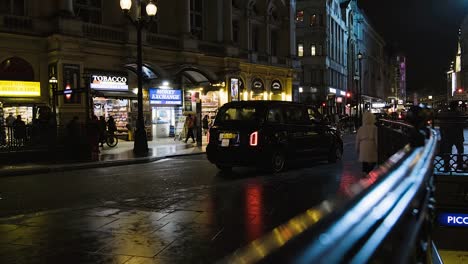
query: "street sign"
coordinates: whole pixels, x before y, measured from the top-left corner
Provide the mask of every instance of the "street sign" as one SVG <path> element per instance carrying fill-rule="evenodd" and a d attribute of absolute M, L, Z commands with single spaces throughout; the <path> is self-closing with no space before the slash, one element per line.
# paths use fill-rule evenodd
<path fill-rule="evenodd" d="M 440 213 L 438 217 L 438 221 L 440 225 L 445 226 L 467 227 L 468 227 L 468 214 L 452 213 Z"/>
<path fill-rule="evenodd" d="M 86 89 L 82 88 L 78 89 L 69 89 L 57 91 L 54 92 L 54 95 L 64 95 L 76 93 L 81 93 L 86 92 Z"/>

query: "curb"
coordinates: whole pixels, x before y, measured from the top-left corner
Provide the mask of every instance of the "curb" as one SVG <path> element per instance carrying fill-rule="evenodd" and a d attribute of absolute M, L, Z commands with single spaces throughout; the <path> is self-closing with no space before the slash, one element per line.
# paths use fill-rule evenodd
<path fill-rule="evenodd" d="M 20 169 L 4 170 L 0 171 L 0 178 L 3 178 L 15 176 L 22 176 L 34 174 L 69 171 L 86 169 L 97 168 L 101 168 L 119 166 L 154 162 L 160 160 L 169 158 L 200 155 L 207 153 L 204 151 L 196 153 L 178 154 L 156 157 L 144 157 L 136 158 L 125 160 L 103 161 L 90 162 L 74 164 L 64 164 L 53 166 L 37 168 L 28 168 Z"/>

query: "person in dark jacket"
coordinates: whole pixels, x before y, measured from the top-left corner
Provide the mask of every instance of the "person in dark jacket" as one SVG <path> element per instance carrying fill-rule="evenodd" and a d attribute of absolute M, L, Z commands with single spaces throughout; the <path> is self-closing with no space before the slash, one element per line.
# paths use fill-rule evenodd
<path fill-rule="evenodd" d="M 464 126 L 466 119 L 461 112 L 458 111 L 458 101 L 452 101 L 449 106 L 449 110 L 441 113 L 439 116 L 440 122 L 441 144 L 440 149 L 444 158 L 444 167 L 445 171 L 450 171 L 450 154 L 452 154 L 452 149 L 454 145 L 457 150 L 457 170 L 463 170 L 463 158 L 464 148 L 463 144 L 464 140 Z"/>
<path fill-rule="evenodd" d="M 207 134 L 209 127 L 209 122 L 208 115 L 207 116 L 206 114 L 202 120 L 202 126 L 204 134 L 204 135 L 208 135 Z"/>
<path fill-rule="evenodd" d="M 26 125 L 24 121 L 22 120 L 22 116 L 20 115 L 18 115 L 16 119 L 13 123 L 14 136 L 18 145 L 23 145 L 26 137 Z"/>

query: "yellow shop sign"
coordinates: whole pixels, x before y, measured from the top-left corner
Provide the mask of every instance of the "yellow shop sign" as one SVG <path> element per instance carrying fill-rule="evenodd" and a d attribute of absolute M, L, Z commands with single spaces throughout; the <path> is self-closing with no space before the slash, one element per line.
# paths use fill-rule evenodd
<path fill-rule="evenodd" d="M 5 96 L 16 97 L 29 97 L 40 96 L 40 82 L 22 81 L 4 81 L 0 80 L 0 96 L 5 97 Z"/>

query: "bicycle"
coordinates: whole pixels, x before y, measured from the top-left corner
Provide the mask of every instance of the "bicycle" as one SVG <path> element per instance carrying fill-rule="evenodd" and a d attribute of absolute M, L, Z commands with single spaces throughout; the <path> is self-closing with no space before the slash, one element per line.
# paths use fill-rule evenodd
<path fill-rule="evenodd" d="M 106 131 L 104 141 L 108 146 L 113 148 L 113 147 L 117 146 L 118 142 L 118 139 L 116 135 L 115 134 L 111 134 L 107 132 Z M 103 143 L 102 141 L 101 143 Z"/>

